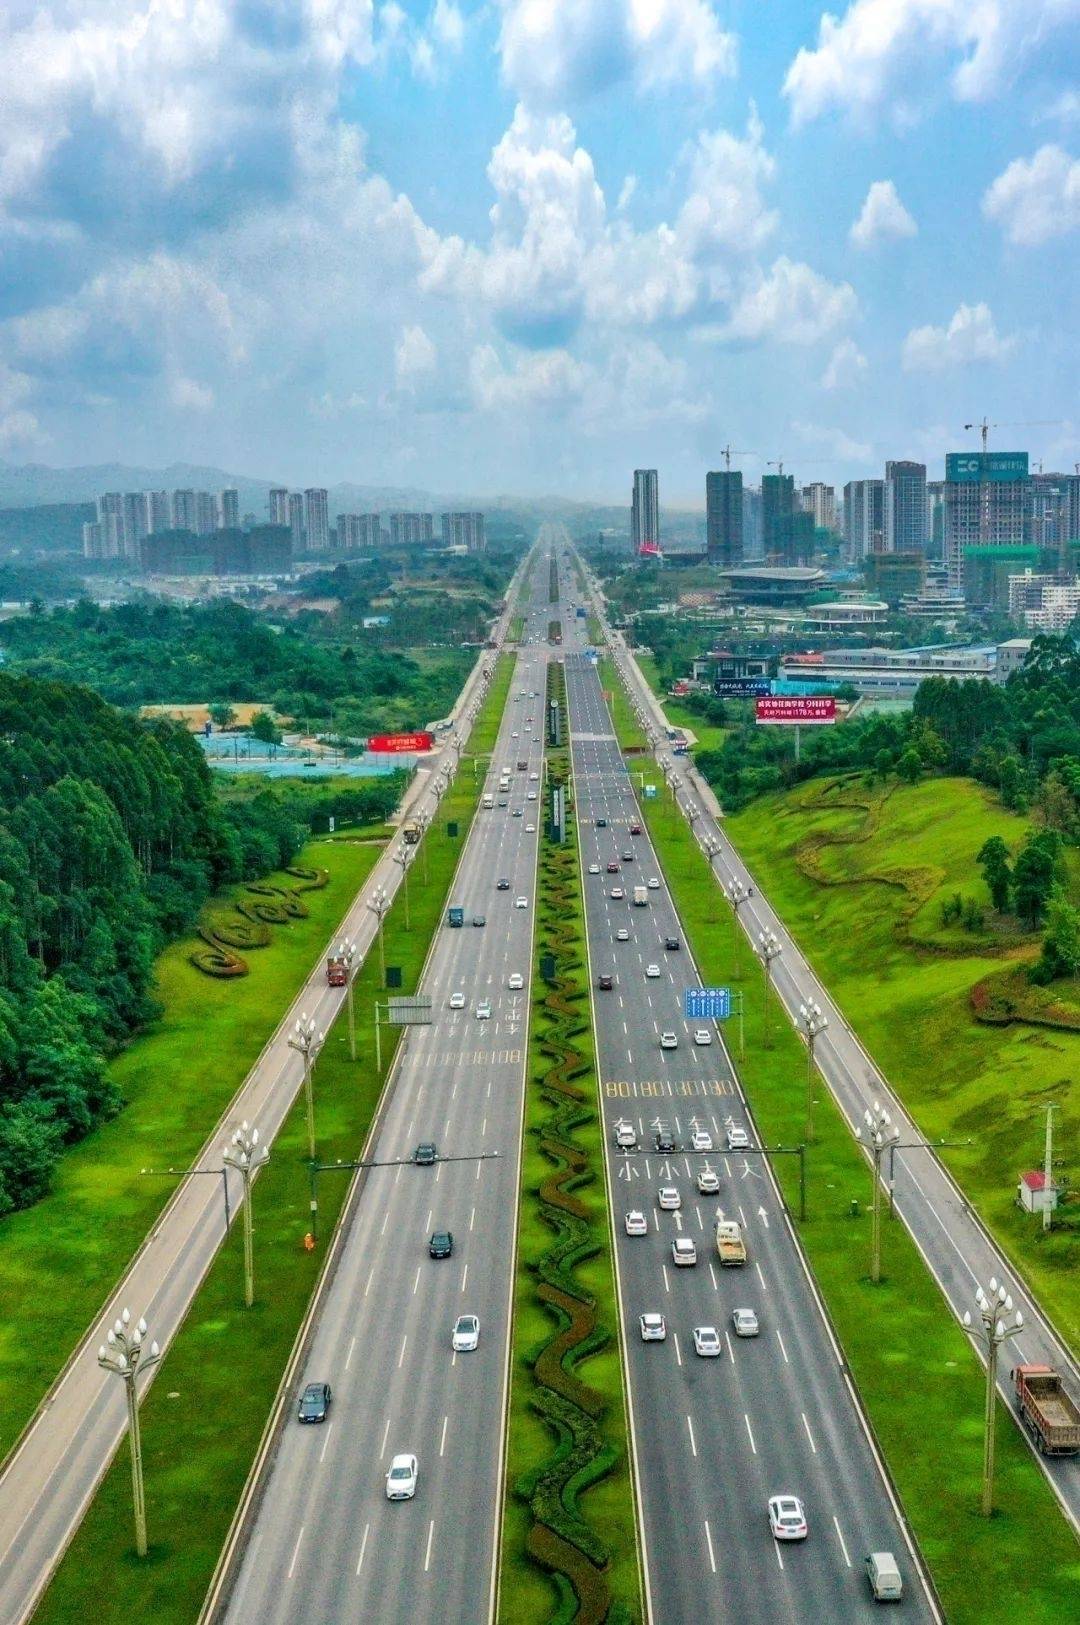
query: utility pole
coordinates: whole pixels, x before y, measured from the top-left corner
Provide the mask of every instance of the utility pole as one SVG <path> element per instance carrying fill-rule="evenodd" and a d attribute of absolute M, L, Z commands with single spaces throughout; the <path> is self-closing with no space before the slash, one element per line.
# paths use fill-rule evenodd
<path fill-rule="evenodd" d="M 1044 1165 L 1044 1187 L 1043 1230 L 1050 1231 L 1052 1224 L 1052 1197 L 1054 1192 L 1052 1150 L 1052 1112 L 1058 1108 L 1057 1103 L 1048 1103 L 1046 1110 L 1046 1119 Z"/>
<path fill-rule="evenodd" d="M 981 1337 L 987 1353 L 984 1417 L 984 1461 L 981 1511 L 984 1517 L 991 1516 L 993 1509 L 993 1482 L 995 1449 L 996 1395 L 998 1352 L 1001 1344 L 1016 1336 L 1023 1328 L 1023 1314 L 1017 1310 L 1010 1326 L 1002 1316 L 1013 1313 L 1013 1300 L 1003 1284 L 991 1277 L 989 1295 L 977 1286 L 975 1297 L 981 1328 Z M 963 1321 L 965 1328 L 976 1336 L 980 1336 L 969 1310 L 964 1312 Z"/>
<path fill-rule="evenodd" d="M 243 1181 L 244 1283 L 245 1303 L 248 1308 L 252 1308 L 254 1296 L 253 1240 L 253 1218 L 251 1202 L 251 1183 L 255 1173 L 269 1161 L 269 1150 L 259 1143 L 258 1128 L 249 1126 L 246 1119 L 223 1149 L 223 1160 L 226 1165 L 237 1169 Z"/>
<path fill-rule="evenodd" d="M 147 1531 L 138 1401 L 135 1380 L 139 1368 L 148 1369 L 160 1360 L 160 1350 L 156 1341 L 151 1342 L 148 1354 L 143 1347 L 148 1325 L 142 1317 L 130 1332 L 131 1312 L 125 1307 L 107 1334 L 107 1342 L 99 1347 L 97 1359 L 99 1366 L 120 1376 L 124 1381 L 128 1416 L 137 1554 L 141 1558 L 147 1556 Z"/>

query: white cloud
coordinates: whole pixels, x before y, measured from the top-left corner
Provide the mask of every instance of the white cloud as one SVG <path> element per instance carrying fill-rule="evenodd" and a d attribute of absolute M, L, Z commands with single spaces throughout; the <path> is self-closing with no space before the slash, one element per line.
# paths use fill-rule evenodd
<path fill-rule="evenodd" d="M 911 106 L 912 99 L 932 95 L 937 85 L 936 60 L 944 56 L 955 63 L 951 77 L 952 94 L 960 101 L 982 101 L 997 93 L 1029 57 L 1046 46 L 1050 34 L 1077 14 L 1076 0 L 926 0 L 852 0 L 842 17 L 823 12 L 815 48 L 801 48 L 788 70 L 783 87 L 797 125 L 831 111 L 864 114 L 884 104 L 897 112 Z"/>
<path fill-rule="evenodd" d="M 856 440 L 841 429 L 793 419 L 791 427 L 807 445 L 827 451 L 836 459 L 866 464 L 872 461 L 874 456 L 873 449 L 869 444 Z"/>
<path fill-rule="evenodd" d="M 625 177 L 620 190 L 617 202 L 617 210 L 621 213 L 628 207 L 637 188 L 638 181 L 636 175 L 631 173 Z"/>
<path fill-rule="evenodd" d="M 918 229 L 914 220 L 901 201 L 892 180 L 872 182 L 858 217 L 853 223 L 849 234 L 852 244 L 861 249 L 867 249 L 883 241 L 915 236 Z"/>
<path fill-rule="evenodd" d="M 1075 89 L 1065 89 L 1053 101 L 1039 110 L 1033 118 L 1033 123 L 1038 124 L 1048 122 L 1053 122 L 1068 126 L 1080 123 L 1080 92 Z"/>
<path fill-rule="evenodd" d="M 431 34 L 438 43 L 452 51 L 460 51 L 464 40 L 465 24 L 461 9 L 451 0 L 436 0 L 430 23 Z"/>
<path fill-rule="evenodd" d="M 47 443 L 48 436 L 44 434 L 37 418 L 32 412 L 22 409 L 0 415 L 0 450 L 25 454 Z"/>
<path fill-rule="evenodd" d="M 708 0 L 552 0 L 500 0 L 502 16 L 499 40 L 503 77 L 515 93 L 533 106 L 560 106 L 629 79 L 643 91 L 678 83 L 708 84 L 735 72 L 736 46 L 734 37 L 723 30 Z"/>
<path fill-rule="evenodd" d="M 821 380 L 822 388 L 831 391 L 853 387 L 867 371 L 867 359 L 851 338 L 844 338 L 835 346 Z"/>
<path fill-rule="evenodd" d="M 728 325 L 710 335 L 730 340 L 757 341 L 768 339 L 776 342 L 803 345 L 813 344 L 852 318 L 858 306 L 854 291 L 848 283 L 832 284 L 808 266 L 780 256 L 766 273 L 759 272 L 734 302 Z"/>
<path fill-rule="evenodd" d="M 678 215 L 676 232 L 687 253 L 698 258 L 716 253 L 757 252 L 778 224 L 776 212 L 765 207 L 760 189 L 774 178 L 775 162 L 763 145 L 764 130 L 756 111 L 752 106 L 744 138 L 723 130 L 702 132 L 689 152 L 690 192 Z"/>
<path fill-rule="evenodd" d="M 1000 226 L 1008 240 L 1016 244 L 1033 246 L 1080 227 L 1080 160 L 1074 159 L 1055 143 L 1042 146 L 1030 159 L 1015 159 L 996 179 L 984 194 L 982 205 L 984 214 Z"/>
<path fill-rule="evenodd" d="M 216 402 L 213 388 L 184 375 L 178 375 L 172 381 L 170 387 L 170 399 L 175 406 L 181 409 L 202 412 L 210 411 Z"/>
<path fill-rule="evenodd" d="M 495 348 L 490 343 L 475 348 L 469 362 L 469 382 L 474 401 L 483 411 L 500 412 L 538 406 L 549 407 L 574 403 L 580 398 L 588 377 L 587 369 L 564 349 L 520 353 L 510 368 L 504 366 Z"/>
<path fill-rule="evenodd" d="M 395 378 L 399 388 L 412 389 L 434 375 L 437 363 L 437 349 L 422 327 L 412 324 L 402 330 L 395 348 Z"/>
<path fill-rule="evenodd" d="M 910 331 L 905 340 L 902 353 L 903 370 L 914 372 L 936 372 L 971 363 L 1000 361 L 1014 348 L 1016 340 L 1014 336 L 1002 337 L 998 334 L 990 308 L 984 302 L 973 306 L 962 303 L 952 317 L 947 328 L 926 325 Z"/>
<path fill-rule="evenodd" d="M 8 413 L 31 393 L 33 388 L 33 380 L 27 373 L 12 368 L 0 358 L 0 413 Z"/>

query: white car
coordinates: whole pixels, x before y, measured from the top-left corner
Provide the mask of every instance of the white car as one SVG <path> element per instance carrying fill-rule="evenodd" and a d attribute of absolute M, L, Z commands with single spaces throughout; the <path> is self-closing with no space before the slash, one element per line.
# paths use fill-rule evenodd
<path fill-rule="evenodd" d="M 708 1046 L 712 1044 L 712 1034 L 710 1030 L 706 1028 L 700 1028 L 695 1030 L 694 1035 L 694 1043 L 699 1046 Z"/>
<path fill-rule="evenodd" d="M 624 888 L 615 885 L 610 891 L 609 895 L 612 900 L 623 900 L 625 896 Z"/>
<path fill-rule="evenodd" d="M 770 1529 L 775 1541 L 803 1540 L 807 1537 L 808 1527 L 802 1502 L 798 1497 L 787 1494 L 778 1494 L 769 1498 L 768 1511 Z"/>
<path fill-rule="evenodd" d="M 697 1153 L 711 1152 L 713 1148 L 713 1141 L 711 1133 L 706 1129 L 697 1127 L 692 1130 L 691 1146 L 693 1151 Z"/>
<path fill-rule="evenodd" d="M 674 1239 L 672 1243 L 672 1253 L 673 1263 L 677 1266 L 691 1266 L 696 1265 L 697 1259 L 696 1245 L 690 1237 L 680 1236 Z"/>
<path fill-rule="evenodd" d="M 467 1352 L 476 1350 L 479 1342 L 480 1328 L 479 1317 L 471 1314 L 465 1314 L 458 1317 L 454 1324 L 452 1336 L 452 1347 L 455 1352 Z"/>
<path fill-rule="evenodd" d="M 539 773 L 534 771 L 529 774 L 529 780 L 532 782 L 539 782 Z"/>
<path fill-rule="evenodd" d="M 759 1322 L 755 1311 L 749 1308 L 736 1308 L 732 1314 L 733 1328 L 737 1337 L 756 1337 L 759 1333 Z"/>
<path fill-rule="evenodd" d="M 534 790 L 527 791 L 527 800 L 531 802 L 536 802 L 538 798 L 537 792 Z"/>
<path fill-rule="evenodd" d="M 465 994 L 459 990 L 451 994 L 449 1001 L 449 1008 L 453 1010 L 460 1010 L 465 1008 Z"/>
<path fill-rule="evenodd" d="M 527 822 L 524 827 L 526 833 L 536 833 L 536 825 L 532 822 Z"/>
<path fill-rule="evenodd" d="M 515 900 L 515 908 L 525 910 L 528 906 L 528 898 L 525 896 L 518 896 Z"/>
<path fill-rule="evenodd" d="M 524 986 L 524 980 L 522 974 L 515 972 L 509 976 L 507 985 L 509 990 L 522 990 Z"/>
<path fill-rule="evenodd" d="M 739 1126 L 732 1126 L 727 1129 L 727 1143 L 729 1151 L 743 1150 L 749 1148 L 749 1138 L 746 1130 Z"/>
<path fill-rule="evenodd" d="M 620 1121 L 616 1126 L 616 1146 L 625 1149 L 634 1149 L 637 1144 L 637 1134 L 633 1125 L 626 1121 Z"/>
<path fill-rule="evenodd" d="M 476 1018 L 481 1020 L 490 1019 L 491 1015 L 491 1001 L 488 999 L 482 999 L 477 1002 L 475 1009 Z"/>
<path fill-rule="evenodd" d="M 597 875 L 601 873 L 601 869 L 599 863 L 594 862 L 589 864 L 588 869 L 589 874 Z"/>
<path fill-rule="evenodd" d="M 722 1348 L 720 1337 L 715 1327 L 711 1326 L 701 1326 L 693 1328 L 693 1336 L 695 1351 L 699 1356 L 708 1358 L 720 1356 Z"/>
<path fill-rule="evenodd" d="M 710 1165 L 700 1170 L 697 1176 L 697 1188 L 699 1193 L 705 1195 L 718 1194 L 720 1187 L 719 1178 L 715 1170 Z"/>
<path fill-rule="evenodd" d="M 650 877 L 647 881 L 647 889 L 654 890 L 660 889 L 660 883 L 657 877 Z"/>
<path fill-rule="evenodd" d="M 624 942 L 628 941 L 630 936 L 628 928 L 624 927 L 620 927 L 616 932 L 615 939 L 620 942 Z"/>
<path fill-rule="evenodd" d="M 658 1313 L 642 1313 L 639 1318 L 640 1333 L 642 1341 L 662 1341 L 666 1339 L 666 1324 L 664 1316 Z"/>
<path fill-rule="evenodd" d="M 660 975 L 660 970 L 658 964 L 651 963 L 646 966 L 645 975 L 647 979 L 657 979 Z"/>
<path fill-rule="evenodd" d="M 671 1031 L 663 1031 L 660 1036 L 660 1048 L 663 1050 L 675 1050 L 678 1046 L 678 1042 L 677 1035 Z"/>
<path fill-rule="evenodd" d="M 412 1498 L 416 1492 L 418 1473 L 418 1465 L 416 1456 L 408 1453 L 402 1453 L 393 1456 L 386 1478 L 386 1496 L 388 1500 L 402 1500 Z"/>
<path fill-rule="evenodd" d="M 519 738 L 519 734 L 517 731 L 513 731 L 511 736 L 514 740 Z"/>
<path fill-rule="evenodd" d="M 673 1211 L 681 1208 L 681 1196 L 677 1187 L 669 1186 L 661 1186 L 658 1191 L 657 1199 L 659 1208 L 666 1211 Z"/>
<path fill-rule="evenodd" d="M 624 1223 L 627 1236 L 643 1236 L 648 1234 L 648 1224 L 644 1212 L 633 1210 L 626 1214 Z"/>

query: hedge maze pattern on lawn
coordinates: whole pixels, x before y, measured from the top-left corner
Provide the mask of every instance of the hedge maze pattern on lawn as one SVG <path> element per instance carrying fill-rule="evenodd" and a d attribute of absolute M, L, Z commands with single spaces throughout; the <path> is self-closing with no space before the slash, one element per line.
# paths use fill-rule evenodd
<path fill-rule="evenodd" d="M 552 1575 L 560 1600 L 551 1618 L 555 1625 L 622 1625 L 631 1618 L 624 1605 L 613 1600 L 606 1575 L 611 1553 L 607 1542 L 585 1519 L 579 1501 L 581 1494 L 611 1470 L 619 1457 L 600 1431 L 608 1399 L 576 1374 L 577 1365 L 609 1344 L 613 1332 L 599 1321 L 595 1299 L 574 1279 L 577 1267 L 603 1249 L 602 1236 L 588 1209 L 575 1193 L 598 1177 L 589 1153 L 574 1142 L 575 1130 L 596 1117 L 587 1082 L 592 1062 L 575 1041 L 588 1027 L 588 995 L 579 975 L 583 961 L 579 924 L 574 920 L 577 895 L 576 858 L 572 847 L 555 845 L 545 831 L 539 884 L 538 951 L 554 958 L 554 974 L 536 1008 L 537 1046 L 547 1065 L 529 1084 L 551 1108 L 547 1116 L 529 1130 L 552 1169 L 535 1191 L 540 1215 L 555 1237 L 535 1264 L 536 1294 L 556 1323 L 556 1332 L 525 1356 L 537 1384 L 530 1402 L 555 1437 L 554 1454 L 518 1481 L 515 1492 L 527 1502 L 534 1517 L 526 1542 L 530 1557 Z M 549 666 L 548 697 L 564 701 L 562 667 Z M 558 777 L 560 755 L 554 752 L 548 767 Z"/>
<path fill-rule="evenodd" d="M 308 910 L 301 897 L 302 892 L 323 888 L 327 883 L 327 870 L 291 866 L 284 871 L 299 883 L 291 888 L 264 881 L 249 883 L 245 889 L 250 897 L 242 897 L 235 904 L 236 918 L 211 916 L 208 924 L 200 925 L 197 933 L 206 946 L 195 949 L 188 955 L 190 963 L 205 974 L 224 979 L 248 975 L 249 965 L 237 950 L 249 951 L 268 946 L 272 939 L 272 926 L 307 917 Z"/>

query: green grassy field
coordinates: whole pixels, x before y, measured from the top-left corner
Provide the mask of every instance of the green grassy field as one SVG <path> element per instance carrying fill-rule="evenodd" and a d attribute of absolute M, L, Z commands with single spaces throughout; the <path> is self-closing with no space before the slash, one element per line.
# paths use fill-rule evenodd
<path fill-rule="evenodd" d="M 932 1572 L 951 1625 L 1005 1625 L 1017 1616 L 1049 1625 L 1080 1611 L 1080 1551 L 1044 1479 L 1002 1404 L 998 1407 L 998 1451 L 994 1518 L 980 1515 L 984 1372 L 900 1223 L 885 1221 L 883 1281 L 875 1287 L 869 1278 L 869 1171 L 821 1080 L 815 1092 L 815 1143 L 807 1164 L 808 1219 L 797 1227 L 911 1524 Z M 685 821 L 665 799 L 641 806 L 704 980 L 745 992 L 747 1054 L 739 1069 L 762 1136 L 770 1144 L 792 1144 L 802 1139 L 805 1126 L 805 1050 L 774 1001 L 769 1024 L 772 1046 L 763 1045 L 762 975 L 742 940 L 736 956 L 733 918 Z M 775 1170 L 794 1213 L 798 1199 L 796 1158 L 778 1157 Z M 734 1022 L 727 1032 L 730 1045 L 738 1042 Z M 850 1211 L 853 1198 L 861 1205 L 857 1218 Z"/>
<path fill-rule="evenodd" d="M 665 695 L 656 663 L 652 656 L 636 654 L 634 658 L 653 692 L 660 701 L 664 712 L 671 726 L 692 731 L 696 735 L 697 743 L 694 749 L 712 750 L 720 748 L 726 738 L 728 730 L 710 723 L 680 702 Z"/>
<path fill-rule="evenodd" d="M 186 957 L 198 939 L 186 939 L 169 947 L 157 960 L 155 993 L 163 1008 L 162 1018 L 112 1061 L 110 1070 L 127 1103 L 123 1111 L 68 1152 L 58 1166 L 49 1196 L 0 1222 L 0 1450 L 11 1446 L 172 1192 L 173 1180 L 141 1176 L 140 1168 L 187 1167 L 231 1099 L 379 855 L 379 845 L 312 842 L 297 861 L 329 871 L 326 888 L 302 893 L 309 917 L 274 927 L 271 945 L 245 954 L 251 973 L 240 979 L 218 980 L 195 970 Z M 229 898 L 218 898 L 208 907 L 211 913 L 225 913 Z"/>
<path fill-rule="evenodd" d="M 1040 1220 L 1021 1213 L 1014 1201 L 1019 1173 L 1042 1164 L 1045 1105 L 1056 1101 L 1055 1134 L 1062 1149 L 1073 1146 L 1080 1124 L 1080 1033 L 1026 1025 L 986 1026 L 973 1020 L 968 995 L 973 984 L 1007 963 L 984 950 L 1004 945 L 989 930 L 974 939 L 940 921 L 940 901 L 958 891 L 990 905 L 974 859 L 985 838 L 998 833 L 1014 851 L 1024 836 L 1026 821 L 1002 809 L 993 795 L 969 780 L 947 779 L 896 788 L 884 799 L 878 828 L 870 841 L 807 850 L 805 842 L 825 831 L 859 833 L 867 820 L 859 810 L 828 803 L 844 795 L 814 780 L 786 797 L 771 798 L 726 821 L 728 833 L 875 1058 L 928 1137 L 973 1140 L 971 1147 L 943 1152 L 965 1191 L 1078 1353 L 1080 1347 L 1080 1215 L 1070 1203 L 1065 1226 L 1044 1236 Z"/>
<path fill-rule="evenodd" d="M 196 1618 L 303 1315 L 347 1187 L 347 1176 L 324 1176 L 319 1183 L 319 1248 L 311 1255 L 301 1245 L 310 1223 L 305 1119 L 302 1099 L 292 1110 L 254 1190 L 256 1301 L 250 1312 L 243 1307 L 240 1225 L 236 1225 L 199 1292 L 141 1411 L 151 1551 L 143 1562 L 133 1552 L 129 1458 L 122 1445 L 35 1618 L 50 1625 L 88 1618 L 107 1622 L 151 1617 L 158 1625 L 188 1625 Z M 314 1071 L 319 1156 L 324 1160 L 355 1158 L 361 1149 L 396 1048 L 398 1029 L 383 1030 L 383 1074 L 376 1072 L 372 1006 L 379 995 L 378 956 L 372 952 L 356 977 L 357 1062 L 350 1062 L 345 1013 L 331 1029 Z M 419 860 L 410 872 L 410 931 L 405 931 L 403 906 L 397 899 L 385 922 L 386 959 L 403 967 L 403 992 L 415 990 L 433 932 L 437 930 L 478 796 L 469 771 L 461 772 L 426 837 L 428 881 Z M 513 662 L 507 661 L 477 722 L 477 733 L 486 740 L 497 726 Z M 452 821 L 459 823 L 456 837 L 446 832 Z"/>
<path fill-rule="evenodd" d="M 646 737 L 631 708 L 617 673 L 614 663 L 610 657 L 604 655 L 599 662 L 598 672 L 603 691 L 610 695 L 610 705 L 616 730 L 625 750 L 645 750 L 647 745 Z"/>

